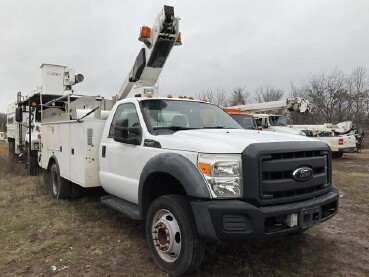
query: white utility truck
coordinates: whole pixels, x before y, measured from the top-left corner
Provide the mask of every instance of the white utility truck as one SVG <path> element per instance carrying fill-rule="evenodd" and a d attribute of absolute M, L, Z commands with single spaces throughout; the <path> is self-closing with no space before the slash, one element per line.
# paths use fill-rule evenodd
<path fill-rule="evenodd" d="M 41 64 L 41 76 L 42 86 L 33 91 L 25 97 L 19 91 L 17 95 L 17 101 L 10 104 L 7 108 L 7 123 L 9 151 L 9 158 L 14 159 L 17 157 L 28 159 L 28 163 L 31 175 L 35 175 L 38 166 L 37 159 L 39 148 L 39 141 L 41 125 L 41 106 L 45 103 L 63 96 L 63 94 L 71 92 L 71 86 L 84 80 L 81 74 L 75 74 L 73 69 L 68 68 L 65 66 L 49 64 Z"/>
<path fill-rule="evenodd" d="M 251 113 L 254 117 L 259 128 L 261 128 L 266 131 L 278 132 L 296 135 L 306 135 L 302 132 L 294 128 L 287 126 L 287 121 L 285 116 L 267 113 L 259 113 L 264 112 L 279 110 L 283 110 L 285 112 L 290 111 L 297 112 L 303 114 L 311 111 L 312 107 L 308 100 L 300 97 L 284 100 L 242 105 L 230 107 L 226 108 Z"/>
<path fill-rule="evenodd" d="M 344 153 L 352 153 L 357 151 L 357 139 L 355 135 L 350 133 L 349 132 L 345 133 L 345 129 L 339 125 L 334 125 L 330 123 L 326 123 L 321 125 L 293 125 L 293 128 L 305 133 L 308 137 L 313 137 L 327 143 L 331 150 L 333 156 L 338 158 L 343 156 Z M 345 127 L 349 123 L 345 122 Z M 351 126 L 352 128 L 352 121 Z"/>
<path fill-rule="evenodd" d="M 327 128 L 328 124 L 318 125 L 288 125 L 286 116 L 284 115 L 268 113 L 258 113 L 261 112 L 266 112 L 278 110 L 283 110 L 284 112 L 291 111 L 303 114 L 312 110 L 312 105 L 304 98 L 297 97 L 291 99 L 252 104 L 241 105 L 239 106 L 229 107 L 231 108 L 254 113 L 255 112 L 254 116 L 257 124 L 266 131 L 278 132 L 296 135 L 308 136 L 324 142 L 329 146 L 334 157 L 342 157 L 343 153 L 351 153 L 356 151 L 356 136 L 349 134 L 339 135 L 333 130 L 342 130 L 347 127 L 346 125 L 336 128 L 338 129 Z"/>
<path fill-rule="evenodd" d="M 144 220 L 147 242 L 153 258 L 160 268 L 172 275 L 179 276 L 199 267 L 203 259 L 207 240 L 242 240 L 301 232 L 332 217 L 337 213 L 339 192 L 332 184 L 331 152 L 324 143 L 301 136 L 245 130 L 218 106 L 200 101 L 167 97 L 153 97 L 149 94 L 144 95 L 145 89 L 143 84 L 155 83 L 172 47 L 178 42 L 178 20 L 172 7 L 165 6 L 159 14 L 142 50 L 127 80 L 117 96 L 118 100 L 110 112 L 100 111 L 98 99 L 92 100 L 89 108 L 82 112 L 81 104 L 85 100 L 66 101 L 66 112 L 77 108 L 76 119 L 54 120 L 42 124 L 42 134 L 40 158 L 40 165 L 45 171 L 45 180 L 55 198 L 70 198 L 74 186 L 89 187 L 102 186 L 109 195 L 102 197 L 102 202 L 136 220 Z M 68 107 L 77 101 L 81 101 L 72 108 Z M 124 97 L 138 94 L 137 89 L 142 96 Z M 108 113 L 107 120 L 102 116 Z M 146 83 L 145 78 L 151 79 Z"/>

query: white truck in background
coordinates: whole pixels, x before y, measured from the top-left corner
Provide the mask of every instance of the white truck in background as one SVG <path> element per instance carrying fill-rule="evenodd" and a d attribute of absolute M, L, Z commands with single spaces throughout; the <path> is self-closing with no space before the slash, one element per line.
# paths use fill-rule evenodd
<path fill-rule="evenodd" d="M 355 135 L 350 133 L 344 134 L 340 134 L 340 130 L 344 132 L 344 129 L 339 127 L 339 126 L 327 123 L 320 125 L 290 125 L 294 128 L 303 132 L 309 137 L 313 137 L 317 139 L 327 143 L 331 150 L 333 156 L 338 158 L 343 156 L 344 153 L 352 153 L 357 151 L 357 144 Z"/>
<path fill-rule="evenodd" d="M 239 110 L 239 111 L 251 113 L 253 115 L 258 126 L 259 127 L 266 131 L 280 132 L 295 135 L 306 135 L 302 132 L 294 128 L 287 126 L 287 122 L 286 117 L 282 115 L 278 115 L 267 113 L 260 113 L 275 110 L 282 110 L 285 112 L 290 111 L 297 112 L 303 114 L 311 111 L 312 107 L 310 103 L 306 99 L 299 97 L 290 99 L 277 101 L 264 102 L 262 103 L 249 104 L 227 107 L 227 109 Z"/>
<path fill-rule="evenodd" d="M 252 104 L 240 105 L 241 106 L 228 107 L 252 113 L 259 127 L 266 131 L 278 132 L 296 135 L 308 136 L 326 143 L 330 148 L 334 157 L 342 157 L 343 153 L 351 153 L 356 151 L 356 140 L 355 135 L 348 134 L 342 135 L 337 135 L 332 128 L 327 128 L 328 124 L 322 125 L 288 125 L 286 116 L 284 115 L 267 113 L 258 113 L 261 112 L 265 112 L 278 110 L 298 112 L 298 113 L 303 114 L 312 110 L 312 105 L 304 98 L 297 97 L 291 99 Z M 337 131 L 347 127 L 345 123 L 340 129 L 337 125 Z"/>
<path fill-rule="evenodd" d="M 60 97 L 64 94 L 72 91 L 72 86 L 83 81 L 83 75 L 79 74 L 75 74 L 73 69 L 68 68 L 65 66 L 49 64 L 41 64 L 41 77 L 42 85 L 29 94 L 24 96 L 18 92 L 16 101 L 7 106 L 7 123 L 9 151 L 9 158 L 14 159 L 18 158 L 27 159 L 30 172 L 31 175 L 35 175 L 38 166 L 37 157 L 39 149 L 39 144 L 41 124 L 41 107 L 44 103 Z"/>
<path fill-rule="evenodd" d="M 207 240 L 242 240 L 301 232 L 334 216 L 338 208 L 338 190 L 332 184 L 331 152 L 324 143 L 304 137 L 245 130 L 218 106 L 200 101 L 167 97 L 154 97 L 148 92 L 155 83 L 173 46 L 179 42 L 178 18 L 174 16 L 174 7 L 165 6 L 156 19 L 153 27 L 146 29 L 145 44 L 117 97 L 117 101 L 111 111 L 102 111 L 100 99 L 91 99 L 88 110 L 82 107 L 88 98 L 73 99 L 68 97 L 59 108 L 68 115 L 63 119 L 43 117 L 41 147 L 39 162 L 45 173 L 45 179 L 54 198 L 70 198 L 74 187 L 103 187 L 108 194 L 102 198 L 102 202 L 134 219 L 145 221 L 146 238 L 152 257 L 158 266 L 171 275 L 180 276 L 198 268 L 203 260 Z"/>

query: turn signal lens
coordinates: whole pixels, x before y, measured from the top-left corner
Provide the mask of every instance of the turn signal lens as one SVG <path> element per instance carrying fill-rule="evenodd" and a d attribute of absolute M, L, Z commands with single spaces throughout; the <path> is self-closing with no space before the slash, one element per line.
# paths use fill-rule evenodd
<path fill-rule="evenodd" d="M 211 167 L 210 164 L 204 163 L 198 163 L 198 166 L 201 172 L 206 175 L 210 175 L 211 171 Z"/>
<path fill-rule="evenodd" d="M 343 137 L 342 139 L 341 137 L 338 141 L 339 146 L 340 145 L 343 145 L 344 143 Z"/>

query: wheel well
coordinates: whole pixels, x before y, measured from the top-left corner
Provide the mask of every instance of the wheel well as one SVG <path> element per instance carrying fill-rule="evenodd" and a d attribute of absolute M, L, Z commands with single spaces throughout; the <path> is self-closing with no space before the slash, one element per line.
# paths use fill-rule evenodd
<path fill-rule="evenodd" d="M 50 170 L 52 165 L 52 164 L 56 163 L 57 165 L 56 158 L 55 160 L 52 156 L 49 160 L 48 167 L 47 165 L 47 170 Z"/>
<path fill-rule="evenodd" d="M 155 173 L 150 175 L 147 179 L 145 183 L 142 199 L 142 205 L 143 217 L 145 217 L 146 212 L 151 202 L 155 199 L 163 195 L 172 194 L 183 195 L 187 195 L 186 191 L 180 182 L 175 178 L 169 174 L 165 173 Z"/>

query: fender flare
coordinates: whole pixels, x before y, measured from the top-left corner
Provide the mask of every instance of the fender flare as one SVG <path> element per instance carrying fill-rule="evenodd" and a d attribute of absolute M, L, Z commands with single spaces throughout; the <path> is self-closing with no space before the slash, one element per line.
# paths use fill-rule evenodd
<path fill-rule="evenodd" d="M 54 161 L 58 167 L 59 168 L 60 168 L 58 162 L 58 161 L 55 155 L 53 155 L 49 158 L 46 170 L 49 170 L 49 168 L 51 160 L 55 160 Z"/>
<path fill-rule="evenodd" d="M 144 205 L 147 200 L 145 193 L 151 186 L 151 178 L 156 173 L 166 173 L 177 179 L 181 184 L 185 190 L 188 196 L 211 199 L 211 195 L 203 177 L 195 165 L 188 159 L 180 154 L 172 153 L 164 153 L 153 157 L 147 162 L 142 171 L 140 177 L 138 195 L 140 213 L 144 218 Z"/>

